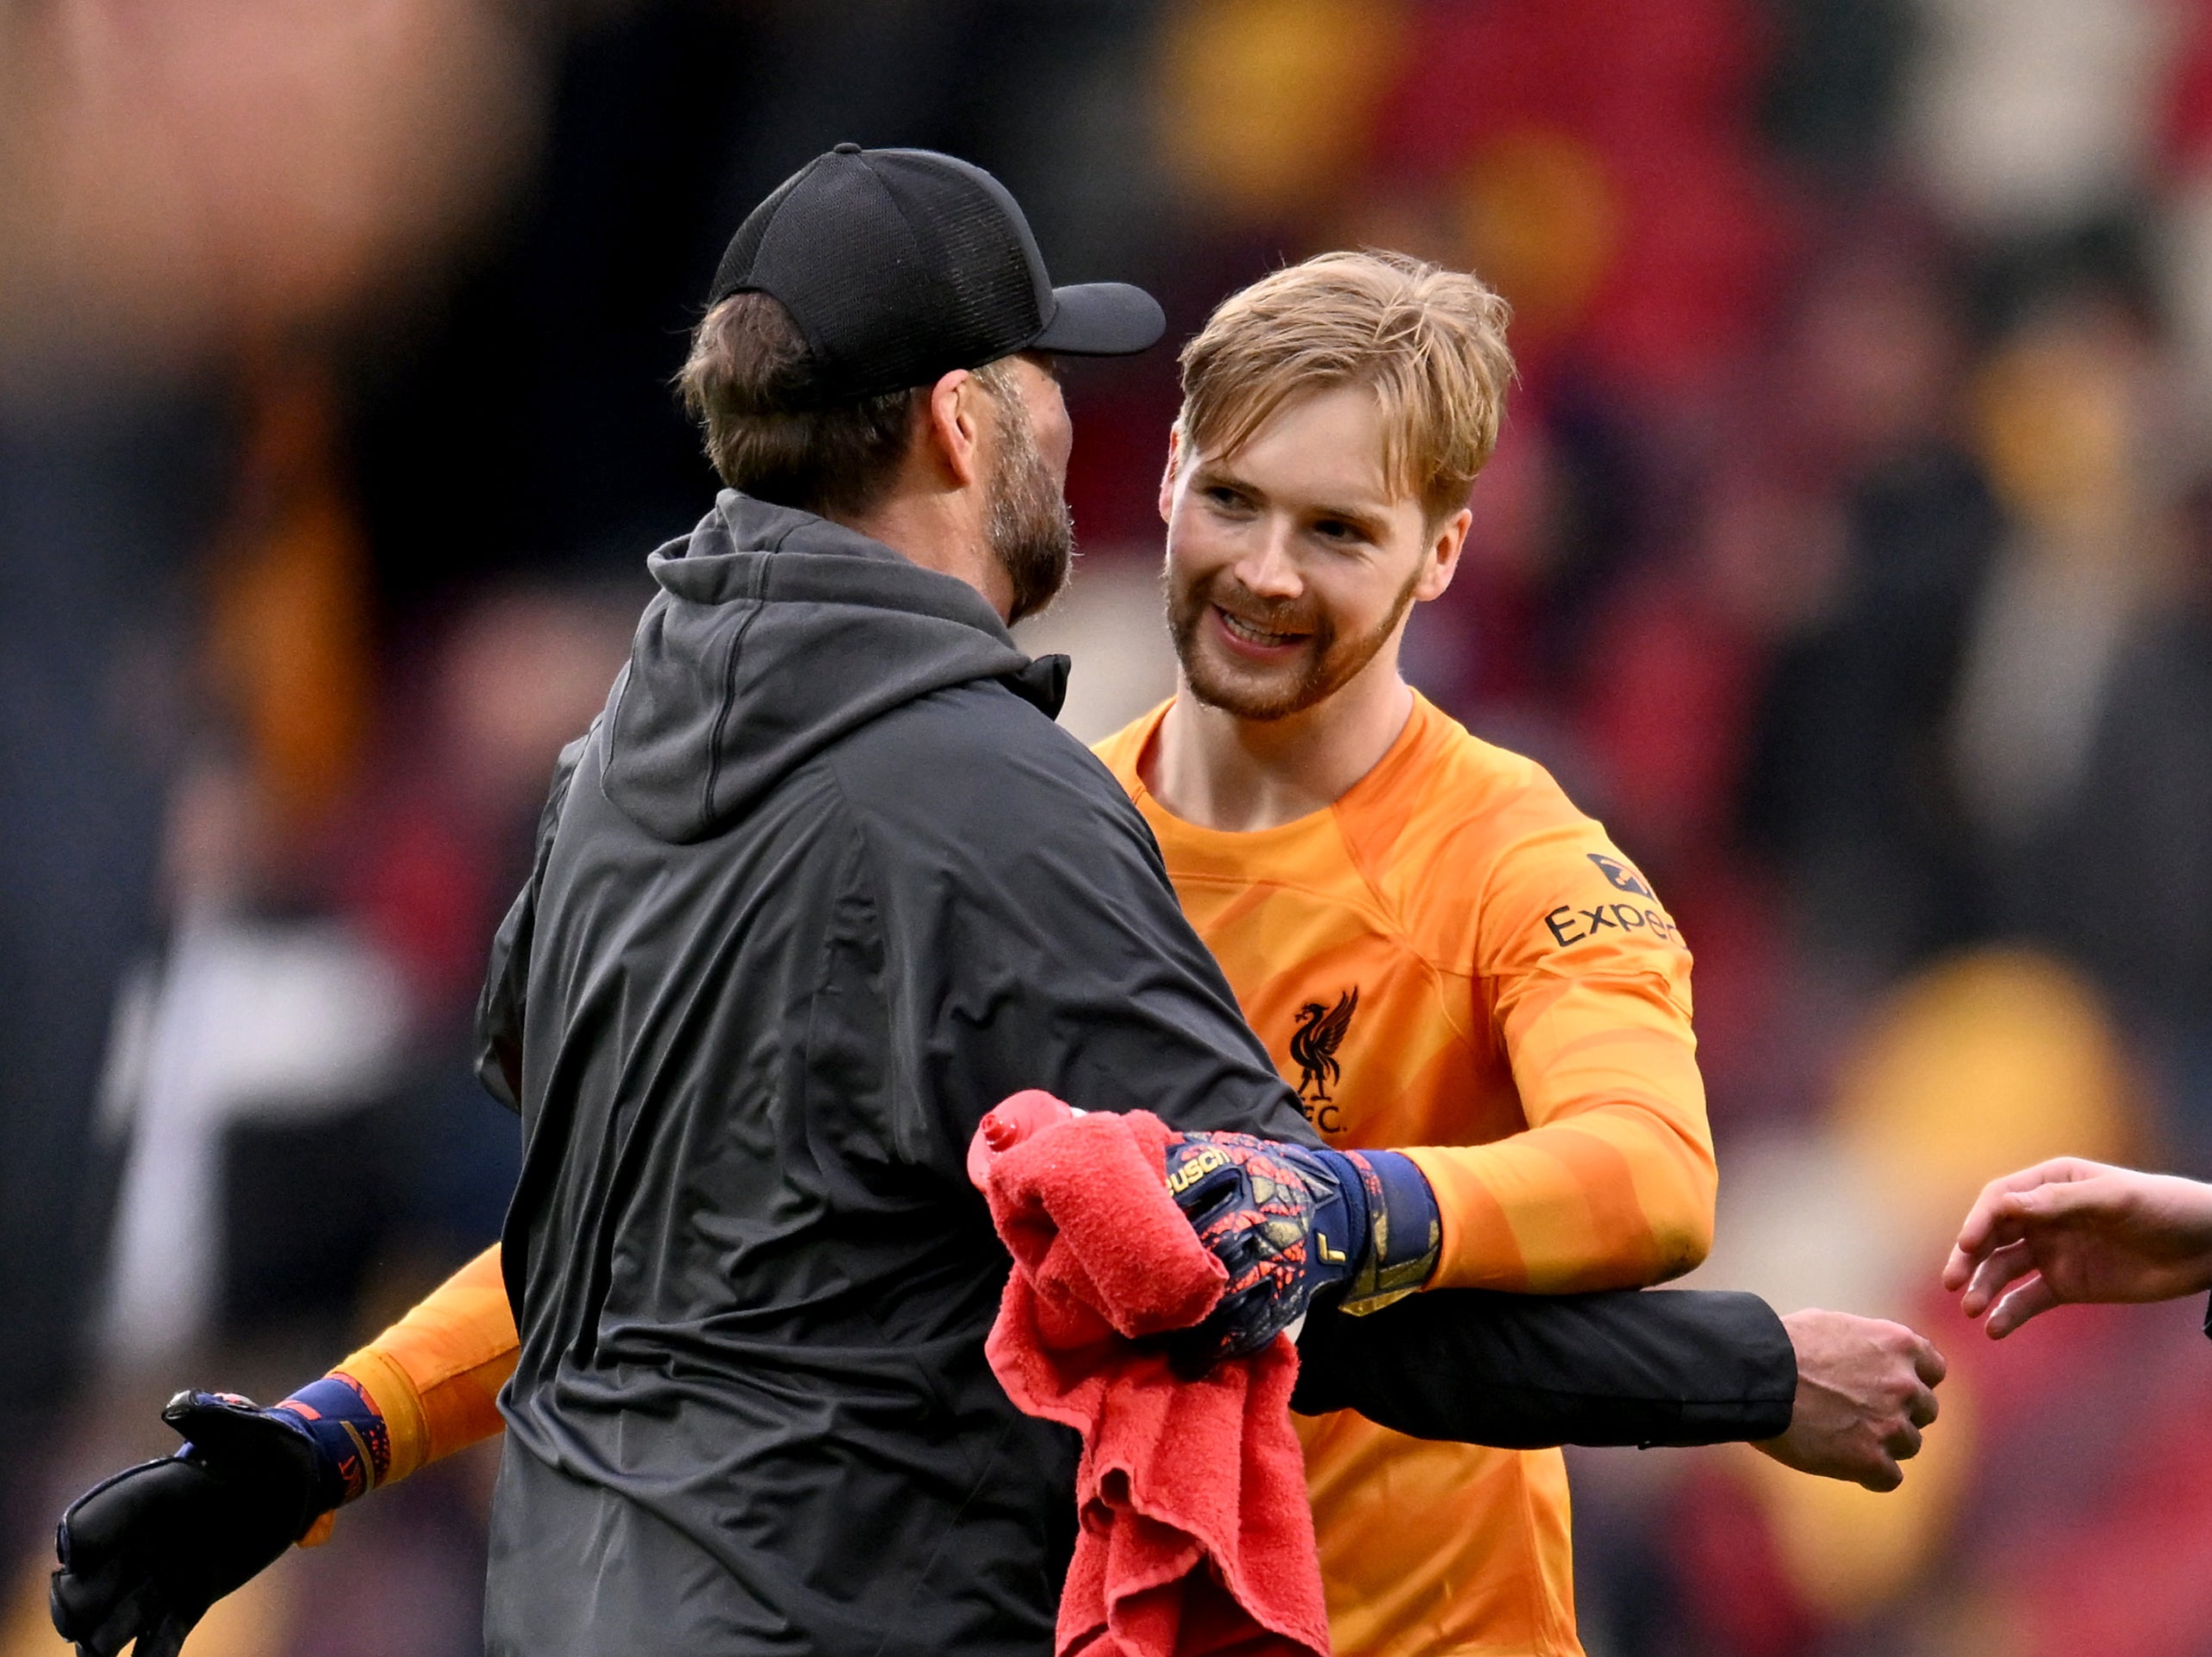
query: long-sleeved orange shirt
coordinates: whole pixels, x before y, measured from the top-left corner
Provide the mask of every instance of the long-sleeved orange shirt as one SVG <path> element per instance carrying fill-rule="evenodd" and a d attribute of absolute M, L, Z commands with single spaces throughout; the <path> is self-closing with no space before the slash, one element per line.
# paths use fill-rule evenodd
<path fill-rule="evenodd" d="M 1144 788 L 1138 768 L 1165 708 L 1138 720 L 1099 748 L 1153 829 L 1186 913 L 1221 963 L 1244 1012 L 1326 1140 L 1342 1146 L 1405 1149 L 1436 1190 L 1444 1249 L 1434 1284 L 1550 1292 L 1646 1285 L 1690 1268 L 1710 1246 L 1716 1175 L 1691 1027 L 1690 957 L 1677 930 L 1639 873 L 1535 763 L 1486 744 L 1418 696 L 1405 728 L 1380 762 L 1330 808 L 1265 831 L 1222 833 L 1175 819 Z M 1412 1440 L 1345 1412 L 1300 1422 L 1336 1652 L 1342 1657 L 1431 1657 L 1445 1653 L 1575 1654 L 1567 1486 L 1562 1456 Z"/>
<path fill-rule="evenodd" d="M 1551 1292 L 1648 1284 L 1694 1266 L 1710 1243 L 1715 1174 L 1690 1022 L 1689 953 L 1643 878 L 1536 764 L 1486 744 L 1418 697 L 1406 727 L 1380 763 L 1330 808 L 1277 828 L 1242 834 L 1209 831 L 1174 818 L 1143 788 L 1137 766 L 1165 709 L 1156 710 L 1099 747 L 1156 833 L 1186 913 L 1220 961 L 1246 1014 L 1326 1139 L 1346 1147 L 1406 1148 L 1436 1187 L 1444 1226 L 1437 1284 Z M 1408 1439 L 1345 1412 L 1301 1423 L 1336 1649 L 1343 1657 L 1411 1657 L 1443 1653 L 1574 1654 L 1568 1500 L 1558 1452 L 1512 1452 Z M 341 1367 L 364 1384 L 389 1419 L 420 1419 L 424 1460 L 498 1429 L 489 1401 L 512 1364 L 513 1323 L 503 1297 L 454 1299 L 466 1277 L 497 1290 L 495 1251 Z M 394 1477 L 411 1442 L 395 1424 Z M 413 1386 L 445 1400 L 426 1408 L 402 1396 Z"/>

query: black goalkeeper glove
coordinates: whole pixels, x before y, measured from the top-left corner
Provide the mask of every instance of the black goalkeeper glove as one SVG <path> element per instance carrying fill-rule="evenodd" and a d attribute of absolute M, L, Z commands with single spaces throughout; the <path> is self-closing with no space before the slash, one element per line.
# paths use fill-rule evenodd
<path fill-rule="evenodd" d="M 1318 1302 L 1359 1316 L 1422 1287 L 1433 1274 L 1442 1249 L 1439 1210 L 1425 1176 L 1410 1159 L 1395 1152 L 1336 1152 L 1230 1132 L 1172 1135 L 1165 1156 L 1168 1189 L 1230 1277 L 1221 1301 L 1204 1322 L 1170 1342 L 1176 1361 L 1187 1373 L 1199 1373 L 1220 1359 L 1259 1350 Z"/>
<path fill-rule="evenodd" d="M 213 1602 L 243 1585 L 290 1548 L 321 1515 L 372 1486 L 389 1454 L 379 1448 L 383 1424 L 355 1388 L 331 1377 L 304 1389 L 282 1406 L 264 1411 L 234 1394 L 180 1392 L 163 1411 L 163 1419 L 188 1441 L 175 1455 L 126 1469 L 97 1484 L 70 1505 L 56 1529 L 59 1567 L 53 1573 L 49 1610 L 55 1628 L 84 1657 L 115 1657 L 135 1637 L 138 1657 L 178 1657 L 186 1637 Z"/>

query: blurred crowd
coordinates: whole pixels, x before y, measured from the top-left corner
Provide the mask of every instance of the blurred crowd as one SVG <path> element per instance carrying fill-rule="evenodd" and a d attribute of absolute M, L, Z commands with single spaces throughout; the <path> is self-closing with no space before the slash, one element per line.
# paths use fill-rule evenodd
<path fill-rule="evenodd" d="M 161 1453 L 160 1399 L 186 1383 L 282 1394 L 495 1236 L 516 1156 L 514 1122 L 475 1087 L 467 1035 L 484 946 L 521 872 L 552 754 L 600 706 L 645 591 L 643 557 L 707 508 L 713 483 L 666 388 L 724 238 L 752 201 L 831 142 L 929 144 L 992 166 L 1025 202 L 1056 279 L 1143 281 L 1186 334 L 1224 293 L 1283 260 L 1337 245 L 1390 246 L 1482 272 L 1513 302 L 1520 381 L 1457 583 L 1417 619 L 1408 660 L 1423 689 L 1481 735 L 1540 757 L 1654 879 L 1697 952 L 1698 1019 L 1723 1173 L 1719 1248 L 1697 1281 L 1914 1320 L 1952 1357 L 1943 1418 L 1896 1497 L 1811 1483 L 1745 1453 L 1585 1453 L 1574 1461 L 1582 1621 L 1592 1657 L 2212 1653 L 2212 1364 L 2192 1307 L 2062 1311 L 1992 1347 L 1935 1293 L 1943 1244 L 1984 1179 L 2062 1150 L 2212 1175 L 2212 11 L 2200 0 L 40 0 L 0 9 L 0 1654 L 43 1652 L 47 1528 L 66 1494 L 133 1453 Z M 192 1647 L 209 1657 L 474 1650 L 486 1459 L 473 1454 L 369 1504 L 212 1617 Z M 1153 498 L 1175 384 L 1166 352 L 1071 372 L 1079 578 L 1031 641 L 1077 657 L 1068 724 L 1094 738 L 1166 693 Z"/>

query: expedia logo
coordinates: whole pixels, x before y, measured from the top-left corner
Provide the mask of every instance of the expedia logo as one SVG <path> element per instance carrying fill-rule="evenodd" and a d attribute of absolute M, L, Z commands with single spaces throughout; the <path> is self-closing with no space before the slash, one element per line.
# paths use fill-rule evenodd
<path fill-rule="evenodd" d="M 1640 908 L 1623 902 L 1582 908 L 1569 905 L 1558 906 L 1545 917 L 1545 924 L 1561 947 L 1577 944 L 1611 930 L 1625 937 L 1641 931 L 1666 943 L 1680 943 L 1682 935 L 1667 914 L 1656 907 Z"/>
<path fill-rule="evenodd" d="M 1229 1159 L 1218 1147 L 1206 1146 L 1170 1171 L 1167 1177 L 1167 1187 L 1171 1195 L 1179 1196 L 1207 1174 L 1228 1165 Z"/>

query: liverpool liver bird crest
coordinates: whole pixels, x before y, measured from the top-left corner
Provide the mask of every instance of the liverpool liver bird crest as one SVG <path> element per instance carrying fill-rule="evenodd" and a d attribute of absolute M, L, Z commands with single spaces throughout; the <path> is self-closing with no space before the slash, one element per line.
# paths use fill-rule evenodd
<path fill-rule="evenodd" d="M 1299 1092 L 1301 1099 L 1308 1098 L 1307 1088 L 1312 1088 L 1312 1102 L 1326 1102 L 1330 1097 L 1327 1087 L 1341 1075 L 1341 1066 L 1336 1056 L 1358 1004 L 1359 992 L 1355 985 L 1329 1008 L 1318 1002 L 1306 1003 L 1297 1014 L 1297 1028 L 1290 1044 L 1291 1055 L 1303 1070 Z"/>

